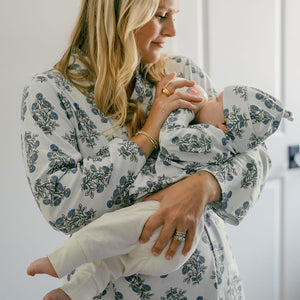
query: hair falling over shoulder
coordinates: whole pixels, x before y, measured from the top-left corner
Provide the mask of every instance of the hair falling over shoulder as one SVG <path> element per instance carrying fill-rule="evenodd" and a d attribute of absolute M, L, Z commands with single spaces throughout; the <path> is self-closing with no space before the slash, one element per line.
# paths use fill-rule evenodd
<path fill-rule="evenodd" d="M 89 97 L 91 91 L 94 91 L 94 99 L 97 106 L 103 113 L 118 121 L 110 130 L 111 134 L 125 123 L 132 137 L 141 127 L 145 120 L 145 113 L 140 108 L 137 101 L 127 99 L 126 88 L 134 78 L 137 71 L 142 72 L 147 80 L 155 84 L 164 77 L 164 55 L 157 64 L 145 65 L 140 65 L 134 34 L 136 30 L 151 20 L 157 9 L 160 0 L 83 0 L 77 22 L 73 30 L 69 47 L 61 59 L 54 67 L 58 70 L 84 94 Z M 71 68 L 75 61 L 71 53 L 75 50 L 79 59 L 86 69 L 84 73 L 76 73 Z"/>

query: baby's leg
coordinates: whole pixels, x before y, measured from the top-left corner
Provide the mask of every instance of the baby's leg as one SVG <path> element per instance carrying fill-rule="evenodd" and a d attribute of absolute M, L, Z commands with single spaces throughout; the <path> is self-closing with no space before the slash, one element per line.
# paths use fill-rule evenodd
<path fill-rule="evenodd" d="M 52 253 L 47 255 L 58 277 L 62 277 L 69 273 L 77 267 L 88 262 L 99 261 L 103 259 L 128 253 L 139 245 L 139 237 L 146 221 L 160 206 L 159 202 L 155 201 L 146 201 L 106 214 L 92 222 L 77 232 L 69 239 Z M 49 267 L 35 270 L 34 265 L 42 267 L 42 263 L 45 264 L 44 260 L 38 261 L 29 266 L 29 274 L 32 275 L 39 273 L 45 273 L 53 276 L 53 270 Z M 50 269 L 52 271 L 46 271 Z"/>
<path fill-rule="evenodd" d="M 61 288 L 72 300 L 91 300 L 95 296 L 99 294 L 104 291 L 110 281 L 113 281 L 121 277 L 123 273 L 124 265 L 122 257 L 127 255 L 122 255 L 91 263 L 84 264 L 77 269 L 74 275 L 72 275 L 70 281 L 66 282 Z"/>

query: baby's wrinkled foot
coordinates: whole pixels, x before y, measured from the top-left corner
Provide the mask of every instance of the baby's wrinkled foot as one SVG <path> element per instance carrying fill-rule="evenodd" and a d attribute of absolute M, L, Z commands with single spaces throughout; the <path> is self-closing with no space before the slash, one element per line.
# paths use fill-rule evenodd
<path fill-rule="evenodd" d="M 33 276 L 36 274 L 47 274 L 54 277 L 58 278 L 58 276 L 50 261 L 48 257 L 42 257 L 44 258 L 40 258 L 31 263 L 27 269 L 27 274 L 31 276 Z"/>
<path fill-rule="evenodd" d="M 53 290 L 47 294 L 46 295 L 43 299 L 44 300 L 71 300 L 71 299 L 63 290 L 58 288 L 58 289 Z"/>

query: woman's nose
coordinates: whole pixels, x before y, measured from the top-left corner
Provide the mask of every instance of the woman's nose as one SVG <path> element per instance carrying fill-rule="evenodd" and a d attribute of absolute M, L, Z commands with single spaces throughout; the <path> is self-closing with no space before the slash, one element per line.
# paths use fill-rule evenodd
<path fill-rule="evenodd" d="M 172 17 L 168 19 L 167 19 L 162 29 L 162 35 L 170 37 L 174 37 L 176 35 L 175 22 L 173 18 Z"/>

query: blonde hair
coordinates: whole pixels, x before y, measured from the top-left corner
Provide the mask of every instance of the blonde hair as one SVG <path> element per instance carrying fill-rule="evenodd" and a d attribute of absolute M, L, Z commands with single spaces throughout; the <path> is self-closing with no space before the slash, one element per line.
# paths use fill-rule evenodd
<path fill-rule="evenodd" d="M 96 105 L 103 113 L 118 121 L 111 129 L 117 130 L 121 126 L 126 124 L 131 136 L 135 134 L 137 130 L 141 128 L 145 120 L 145 114 L 140 108 L 138 102 L 127 98 L 126 88 L 134 78 L 136 71 L 141 71 L 147 80 L 155 84 L 164 77 L 164 55 L 157 63 L 149 65 L 140 65 L 134 32 L 149 21 L 154 16 L 160 0 L 82 0 L 82 4 L 78 19 L 72 34 L 69 47 L 62 59 L 54 66 L 84 94 L 89 98 L 93 90 Z M 72 70 L 72 53 L 75 49 L 79 59 L 87 70 L 80 74 Z M 87 86 L 87 81 L 93 84 Z"/>

